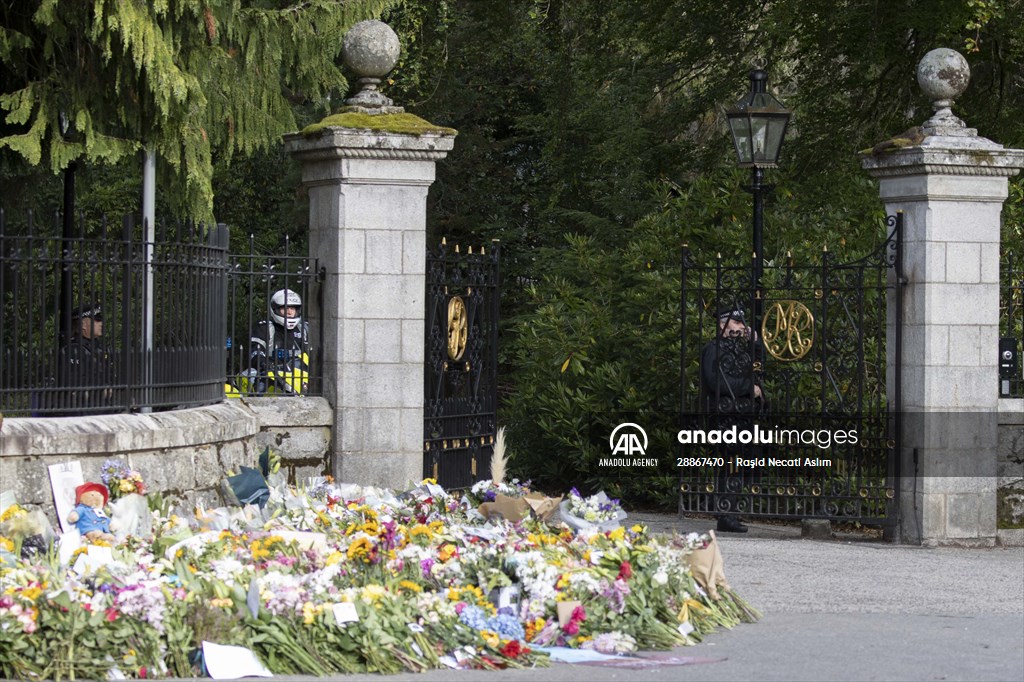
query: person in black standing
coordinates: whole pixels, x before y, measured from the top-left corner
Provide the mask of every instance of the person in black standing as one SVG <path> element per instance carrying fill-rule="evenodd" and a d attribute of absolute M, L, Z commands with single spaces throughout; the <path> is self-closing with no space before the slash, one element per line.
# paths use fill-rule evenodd
<path fill-rule="evenodd" d="M 735 424 L 740 429 L 753 428 L 753 416 L 765 413 L 767 402 L 760 378 L 754 371 L 754 361 L 758 342 L 757 335 L 745 323 L 743 310 L 738 305 L 727 305 L 716 310 L 716 336 L 704 346 L 701 353 L 700 372 L 704 408 L 709 416 L 710 428 L 727 429 Z M 747 532 L 747 527 L 740 518 L 735 508 L 735 495 L 726 491 L 740 492 L 743 482 L 742 474 L 730 472 L 728 464 L 717 471 L 715 487 L 716 509 L 719 515 L 717 529 L 724 532 Z M 757 456 L 756 446 L 747 446 L 728 452 L 749 458 Z"/>
<path fill-rule="evenodd" d="M 112 394 L 111 385 L 114 381 L 112 361 L 103 341 L 103 311 L 99 304 L 90 303 L 77 308 L 73 314 L 70 337 L 60 350 L 61 385 L 64 389 L 62 396 L 63 416 L 74 416 L 103 411 L 107 408 Z"/>

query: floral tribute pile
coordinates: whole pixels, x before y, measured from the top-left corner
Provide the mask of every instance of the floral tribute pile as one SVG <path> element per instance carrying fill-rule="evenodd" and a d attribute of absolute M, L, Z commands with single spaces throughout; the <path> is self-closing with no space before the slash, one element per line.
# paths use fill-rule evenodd
<path fill-rule="evenodd" d="M 266 507 L 226 508 L 175 516 L 151 494 L 147 536 L 132 535 L 112 548 L 86 544 L 61 560 L 59 541 L 46 551 L 15 553 L 15 539 L 0 536 L 0 678 L 105 678 L 115 669 L 127 677 L 190 677 L 203 673 L 202 641 L 248 647 L 275 675 L 417 671 L 440 667 L 489 669 L 547 664 L 543 647 L 568 646 L 616 654 L 690 644 L 715 628 L 757 619 L 757 614 L 725 587 L 713 599 L 690 568 L 690 556 L 708 544 L 708 536 L 655 537 L 640 525 L 593 532 L 575 531 L 556 521 L 483 519 L 474 503 L 486 497 L 487 484 L 474 490 L 481 497 L 451 495 L 429 481 L 404 494 L 321 481 L 305 490 L 276 486 Z M 512 486 L 502 492 L 522 494 L 528 486 Z M 114 479 L 133 481 L 132 475 L 114 471 Z"/>

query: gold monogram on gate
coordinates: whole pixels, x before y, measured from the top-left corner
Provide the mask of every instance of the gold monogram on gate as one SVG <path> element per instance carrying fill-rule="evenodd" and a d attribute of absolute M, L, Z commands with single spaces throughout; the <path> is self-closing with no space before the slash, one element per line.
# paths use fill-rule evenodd
<path fill-rule="evenodd" d="M 468 323 L 465 304 L 462 298 L 454 295 L 449 301 L 448 310 L 448 357 L 455 362 L 461 359 L 465 351 L 468 335 Z"/>
<path fill-rule="evenodd" d="M 792 361 L 800 359 L 808 353 L 813 345 L 814 321 L 811 311 L 799 301 L 785 300 L 775 302 L 765 314 L 762 324 L 762 335 L 767 352 L 775 358 L 784 361 Z"/>

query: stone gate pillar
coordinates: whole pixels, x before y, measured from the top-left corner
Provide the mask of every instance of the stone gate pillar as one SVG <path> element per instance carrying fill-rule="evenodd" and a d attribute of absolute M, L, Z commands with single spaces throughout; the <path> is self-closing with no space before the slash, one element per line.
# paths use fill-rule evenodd
<path fill-rule="evenodd" d="M 309 251 L 324 272 L 320 335 L 322 347 L 325 396 L 334 408 L 332 470 L 337 481 L 399 488 L 422 479 L 423 441 L 426 197 L 435 172 L 435 162 L 444 158 L 453 145 L 455 130 L 434 126 L 394 105 L 375 88 L 398 60 L 398 37 L 382 22 L 368 21 L 356 24 L 344 38 L 345 62 L 361 77 L 362 90 L 338 112 L 301 132 L 286 135 L 286 149 L 302 164 L 302 180 L 309 197 Z"/>
<path fill-rule="evenodd" d="M 889 214 L 904 213 L 904 276 L 902 370 L 903 435 L 900 454 L 900 540 L 916 543 L 990 546 L 996 542 L 996 521 L 1000 214 L 1008 189 L 1008 178 L 1024 167 L 1024 150 L 1008 150 L 969 129 L 949 108 L 967 87 L 970 73 L 965 59 L 955 51 L 943 48 L 928 53 L 918 66 L 918 83 L 934 103 L 935 114 L 923 124 L 876 146 L 862 157 L 863 167 L 880 183 L 880 193 Z M 889 343 L 888 395 L 894 396 L 896 308 L 888 306 Z"/>

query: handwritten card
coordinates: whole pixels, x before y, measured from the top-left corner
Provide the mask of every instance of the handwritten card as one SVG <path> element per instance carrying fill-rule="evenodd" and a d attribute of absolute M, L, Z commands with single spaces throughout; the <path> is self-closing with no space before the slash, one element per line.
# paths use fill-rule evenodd
<path fill-rule="evenodd" d="M 63 532 L 68 532 L 73 525 L 67 521 L 67 516 L 75 508 L 75 488 L 84 483 L 80 462 L 75 461 L 47 466 L 57 515 Z"/>

